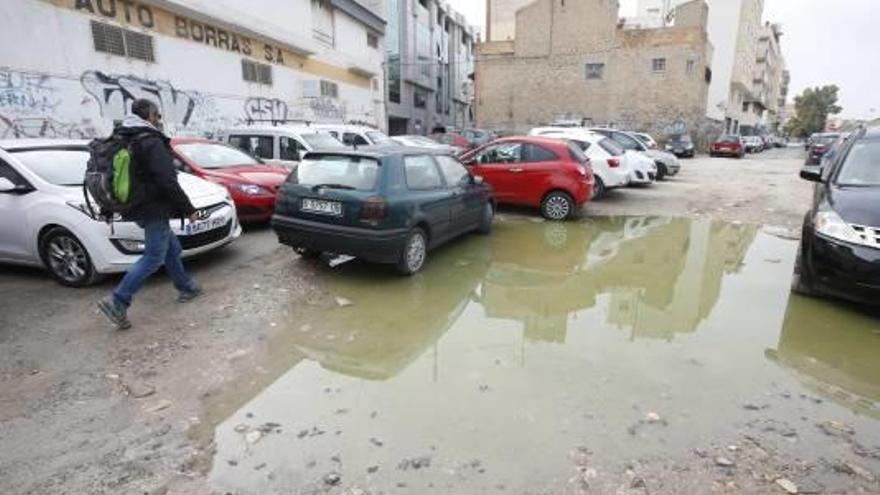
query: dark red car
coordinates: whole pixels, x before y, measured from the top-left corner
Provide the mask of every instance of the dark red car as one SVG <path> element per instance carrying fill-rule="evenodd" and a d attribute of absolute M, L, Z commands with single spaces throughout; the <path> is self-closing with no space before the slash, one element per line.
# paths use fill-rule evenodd
<path fill-rule="evenodd" d="M 289 170 L 284 167 L 264 164 L 238 149 L 219 142 L 196 138 L 172 138 L 171 143 L 172 147 L 181 163 L 181 170 L 199 177 L 226 187 L 236 206 L 239 219 L 243 222 L 262 222 L 270 219 L 274 210 L 277 191 L 287 178 Z"/>
<path fill-rule="evenodd" d="M 723 156 L 739 158 L 743 158 L 745 154 L 745 145 L 741 136 L 737 135 L 721 135 L 712 144 L 710 150 L 710 157 Z"/>
<path fill-rule="evenodd" d="M 498 203 L 529 206 L 539 208 L 544 217 L 551 220 L 564 220 L 575 214 L 590 198 L 594 181 L 589 159 L 579 147 L 562 140 L 537 137 L 510 137 L 494 141 L 462 156 L 461 160 L 475 176 L 479 176 L 494 189 L 495 197 Z"/>

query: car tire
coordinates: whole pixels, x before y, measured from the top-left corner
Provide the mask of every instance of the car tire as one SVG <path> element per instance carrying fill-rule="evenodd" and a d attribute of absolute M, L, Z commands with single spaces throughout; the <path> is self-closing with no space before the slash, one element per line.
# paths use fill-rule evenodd
<path fill-rule="evenodd" d="M 803 259 L 803 242 L 801 242 L 798 248 L 791 285 L 791 291 L 797 294 L 807 296 L 815 296 L 816 292 L 813 286 L 813 282 Z"/>
<path fill-rule="evenodd" d="M 575 211 L 575 203 L 570 195 L 561 191 L 552 191 L 545 196 L 541 204 L 541 214 L 545 219 L 553 221 L 563 221 L 571 217 Z"/>
<path fill-rule="evenodd" d="M 664 164 L 660 162 L 656 162 L 657 170 L 656 181 L 661 181 L 665 180 L 668 174 L 668 170 Z"/>
<path fill-rule="evenodd" d="M 603 198 L 607 193 L 607 189 L 602 178 L 594 175 L 594 184 L 592 190 L 591 200 L 597 200 Z"/>
<path fill-rule="evenodd" d="M 39 249 L 44 265 L 56 281 L 65 286 L 78 288 L 87 287 L 97 282 L 102 277 L 96 271 L 88 252 L 80 240 L 68 230 L 62 227 L 55 227 L 50 229 L 41 236 L 39 243 Z"/>
<path fill-rule="evenodd" d="M 476 231 L 479 235 L 487 235 L 491 234 L 493 223 L 495 210 L 491 202 L 487 202 L 484 206 L 481 215 L 480 223 Z"/>
<path fill-rule="evenodd" d="M 297 247 L 293 249 L 298 255 L 304 259 L 308 259 L 310 260 L 317 259 L 321 257 L 323 253 L 322 251 L 305 248 Z"/>
<path fill-rule="evenodd" d="M 428 237 L 423 229 L 416 227 L 409 232 L 406 238 L 397 266 L 398 273 L 408 276 L 413 275 L 422 269 L 427 258 L 428 242 Z"/>

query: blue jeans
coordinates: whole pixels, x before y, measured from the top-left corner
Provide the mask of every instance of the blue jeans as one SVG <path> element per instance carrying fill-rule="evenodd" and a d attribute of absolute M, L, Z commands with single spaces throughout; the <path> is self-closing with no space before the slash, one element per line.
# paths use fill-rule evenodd
<path fill-rule="evenodd" d="M 114 302 L 121 307 L 129 307 L 135 294 L 141 289 L 147 279 L 160 268 L 164 265 L 177 290 L 181 292 L 192 292 L 197 288 L 185 271 L 181 258 L 182 249 L 178 239 L 173 233 L 167 220 L 149 221 L 142 226 L 145 232 L 145 250 L 142 256 L 126 274 L 113 293 Z"/>

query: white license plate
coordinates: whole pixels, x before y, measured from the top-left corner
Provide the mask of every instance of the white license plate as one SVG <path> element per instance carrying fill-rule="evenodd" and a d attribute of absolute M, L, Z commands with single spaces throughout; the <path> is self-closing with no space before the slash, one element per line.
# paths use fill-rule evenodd
<path fill-rule="evenodd" d="M 338 202 L 312 199 L 303 199 L 302 202 L 301 210 L 305 212 L 336 216 L 342 216 L 342 204 Z"/>
<path fill-rule="evenodd" d="M 223 218 L 214 218 L 209 220 L 194 222 L 196 223 L 187 223 L 184 228 L 185 235 L 193 235 L 209 231 L 224 226 L 227 219 Z"/>

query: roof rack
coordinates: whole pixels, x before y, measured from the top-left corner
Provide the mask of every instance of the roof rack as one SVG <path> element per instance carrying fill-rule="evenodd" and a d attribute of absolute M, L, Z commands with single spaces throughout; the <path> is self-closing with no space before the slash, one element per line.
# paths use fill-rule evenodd
<path fill-rule="evenodd" d="M 307 127 L 312 125 L 314 123 L 312 121 L 305 119 L 257 119 L 249 118 L 245 120 L 247 125 L 252 125 L 256 123 L 269 123 L 275 126 L 291 123 L 296 123 L 305 124 Z"/>

